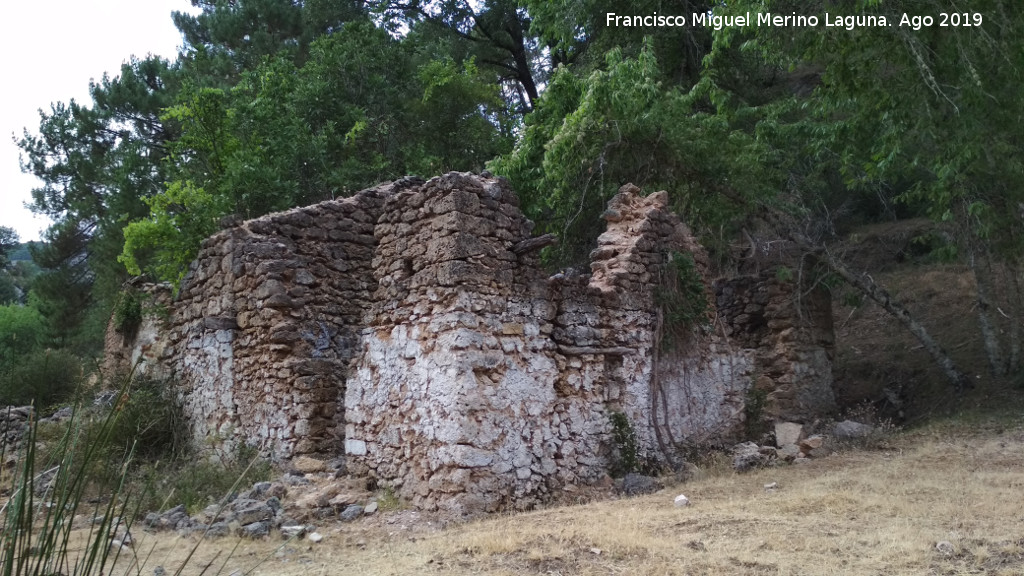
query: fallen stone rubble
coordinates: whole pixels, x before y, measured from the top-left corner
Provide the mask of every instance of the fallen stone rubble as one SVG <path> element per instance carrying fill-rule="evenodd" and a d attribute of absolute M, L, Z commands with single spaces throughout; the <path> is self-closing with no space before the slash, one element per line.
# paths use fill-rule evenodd
<path fill-rule="evenodd" d="M 732 450 L 733 468 L 740 472 L 771 466 L 780 463 L 799 463 L 812 459 L 825 457 L 833 453 L 835 443 L 861 439 L 869 436 L 876 430 L 872 425 L 846 420 L 831 426 L 831 434 L 819 434 L 805 435 L 805 427 L 801 424 L 789 422 L 779 422 L 775 424 L 774 444 L 760 444 L 753 442 L 746 442 L 735 445 Z"/>
<path fill-rule="evenodd" d="M 314 521 L 339 520 L 348 522 L 375 513 L 379 506 L 362 481 L 335 480 L 319 486 L 303 478 L 302 493 L 289 500 L 289 489 L 284 482 L 257 482 L 251 488 L 220 502 L 209 505 L 198 514 L 190 515 L 183 504 L 160 513 L 152 512 L 144 516 L 143 525 L 148 532 L 174 531 L 182 536 L 220 537 L 234 535 L 246 538 L 261 538 L 277 531 L 285 538 L 296 538 L 315 533 Z"/>

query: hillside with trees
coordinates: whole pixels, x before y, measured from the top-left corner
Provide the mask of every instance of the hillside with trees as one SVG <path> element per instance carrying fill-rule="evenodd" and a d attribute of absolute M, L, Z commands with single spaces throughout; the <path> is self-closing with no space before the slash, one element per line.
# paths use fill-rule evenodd
<path fill-rule="evenodd" d="M 562 241 L 543 254 L 551 269 L 581 265 L 594 244 L 606 203 L 624 182 L 668 193 L 673 207 L 697 232 L 721 275 L 756 264 L 756 255 L 775 246 L 815 256 L 821 281 L 875 303 L 920 344 L 956 392 L 979 382 L 994 386 L 1020 378 L 1024 193 L 1021 147 L 1024 15 L 1014 1 L 977 0 L 959 26 L 896 26 L 904 13 L 941 15 L 954 7 L 943 0 L 861 0 L 843 5 L 844 13 L 887 17 L 889 27 L 713 27 L 694 23 L 691 14 L 821 13 L 838 10 L 830 1 L 765 0 L 620 2 L 616 0 L 348 0 L 191 0 L 194 10 L 172 15 L 186 42 L 176 59 L 134 58 L 90 86 L 90 101 L 56 103 L 19 139 L 25 170 L 40 179 L 31 207 L 55 222 L 31 253 L 39 275 L 5 261 L 4 300 L 28 305 L 13 313 L 35 330 L 30 349 L 94 359 L 125 279 L 138 274 L 178 283 L 202 241 L 225 222 L 350 195 L 364 187 L 410 174 L 429 176 L 452 170 L 490 171 L 510 180 L 539 233 L 555 233 Z M 974 303 L 970 327 L 984 347 L 986 366 L 959 366 L 927 317 L 922 319 L 881 284 L 879 273 L 847 250 L 849 233 L 857 227 L 924 217 L 935 224 L 914 238 L 921 257 L 959 263 L 970 276 Z M 685 14 L 685 26 L 656 28 L 609 26 L 605 14 Z M 3 361 L 16 365 L 32 357 L 20 350 Z"/>

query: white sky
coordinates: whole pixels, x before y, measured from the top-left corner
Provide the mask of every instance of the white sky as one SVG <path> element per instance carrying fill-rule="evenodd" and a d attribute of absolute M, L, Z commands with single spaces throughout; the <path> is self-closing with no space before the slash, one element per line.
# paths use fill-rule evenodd
<path fill-rule="evenodd" d="M 39 183 L 34 177 L 20 173 L 19 150 L 11 140 L 12 133 L 20 136 L 25 126 L 34 132 L 38 129 L 38 109 L 49 110 L 50 102 L 74 100 L 89 103 L 88 86 L 90 79 L 99 80 L 105 71 L 116 76 L 121 65 L 133 55 L 143 57 L 151 53 L 173 60 L 183 40 L 170 19 L 173 11 L 194 11 L 188 0 L 31 0 L 5 3 L 0 16 L 0 161 L 0 224 L 17 230 L 23 241 L 39 239 L 40 233 L 49 222 L 33 215 L 23 204 L 31 199 L 30 190 Z"/>

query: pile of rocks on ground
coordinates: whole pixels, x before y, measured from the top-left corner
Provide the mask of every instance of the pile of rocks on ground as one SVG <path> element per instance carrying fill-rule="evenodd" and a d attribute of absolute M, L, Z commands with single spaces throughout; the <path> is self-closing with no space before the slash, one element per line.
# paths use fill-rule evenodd
<path fill-rule="evenodd" d="M 33 406 L 7 407 L 0 407 L 0 442 L 9 449 L 18 445 L 33 413 Z"/>
<path fill-rule="evenodd" d="M 866 437 L 875 430 L 871 425 L 847 420 L 835 424 L 829 436 L 821 434 L 805 435 L 805 427 L 799 423 L 787 422 L 775 423 L 774 445 L 759 445 L 754 442 L 741 443 L 733 447 L 733 468 L 741 472 L 762 467 L 774 465 L 780 462 L 789 463 L 800 463 L 810 459 L 823 457 L 832 453 L 831 441 L 846 441 Z"/>
<path fill-rule="evenodd" d="M 18 461 L 21 442 L 27 430 L 34 413 L 33 405 L 25 406 L 0 406 L 0 450 L 4 454 L 2 465 L 6 470 L 15 467 Z M 47 416 L 38 419 L 39 424 L 62 422 L 71 418 L 74 413 L 72 407 L 64 407 Z"/>
<path fill-rule="evenodd" d="M 190 516 L 184 506 L 180 505 L 160 513 L 152 512 L 146 515 L 143 521 L 144 528 L 149 531 L 174 531 L 183 536 L 221 537 L 232 534 L 243 537 L 256 538 L 267 536 L 276 530 L 285 538 L 307 537 L 314 541 L 318 540 L 314 523 L 332 520 L 351 521 L 376 513 L 380 504 L 367 488 L 365 479 L 335 478 L 325 475 L 293 473 L 285 475 L 278 482 L 258 482 L 249 489 L 218 503 L 212 504 L 197 514 Z M 288 499 L 290 486 L 298 495 Z"/>

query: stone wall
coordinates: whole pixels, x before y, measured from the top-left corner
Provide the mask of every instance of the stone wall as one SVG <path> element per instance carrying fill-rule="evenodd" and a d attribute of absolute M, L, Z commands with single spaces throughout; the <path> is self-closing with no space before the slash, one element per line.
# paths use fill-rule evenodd
<path fill-rule="evenodd" d="M 830 327 L 809 322 L 777 296 L 793 289 L 761 277 L 710 285 L 705 252 L 670 209 L 666 192 L 644 196 L 633 186 L 623 187 L 603 216 L 608 225 L 593 254 L 590 275 L 568 271 L 549 277 L 538 264 L 531 227 L 506 181 L 488 176 L 452 173 L 425 182 L 411 178 L 362 192 L 351 198 L 275 214 L 230 227 L 207 240 L 172 305 L 160 345 L 147 344 L 176 381 L 196 437 L 226 449 L 240 441 L 261 445 L 281 459 L 301 454 L 345 455 L 350 473 L 369 475 L 421 508 L 472 512 L 531 507 L 562 487 L 600 479 L 621 454 L 612 438 L 611 413 L 623 414 L 635 433 L 640 461 L 665 462 L 678 449 L 728 437 L 743 425 L 745 400 L 752 385 L 765 386 L 779 417 L 827 406 L 831 396 L 827 359 Z M 700 277 L 707 311 L 667 345 L 661 297 L 669 260 L 676 253 L 690 256 Z M 827 298 L 809 309 L 810 318 L 829 317 Z M 748 320 L 755 304 L 763 307 L 764 331 Z"/>
<path fill-rule="evenodd" d="M 108 374 L 115 365 L 123 371 L 142 357 L 143 370 L 156 349 L 161 373 L 174 379 L 197 440 L 230 452 L 239 441 L 259 445 L 283 459 L 301 453 L 337 453 L 340 449 L 339 429 L 341 415 L 339 391 L 343 390 L 348 366 L 357 350 L 362 321 L 375 285 L 370 267 L 375 242 L 373 231 L 384 198 L 396 184 L 364 191 L 350 198 L 274 214 L 225 229 L 205 241 L 168 312 L 160 342 L 152 343 L 145 321 L 130 354 L 108 333 Z"/>
<path fill-rule="evenodd" d="M 720 280 L 714 286 L 717 307 L 726 334 L 736 345 L 752 350 L 754 359 L 754 388 L 764 394 L 766 416 L 777 420 L 807 422 L 835 408 L 831 368 L 834 351 L 834 340 L 830 295 L 827 289 L 819 284 L 810 285 L 786 278 L 773 269 L 756 275 Z"/>

